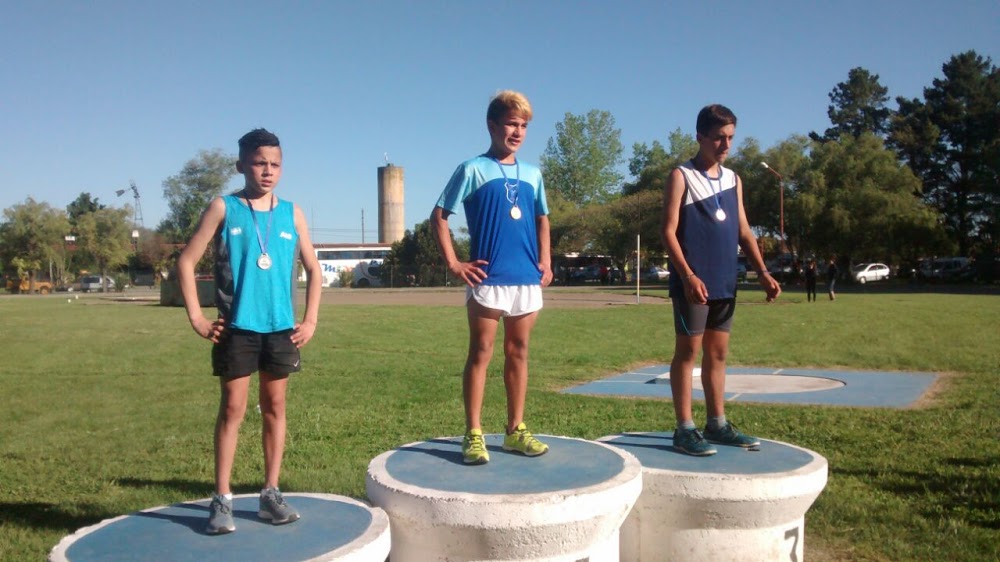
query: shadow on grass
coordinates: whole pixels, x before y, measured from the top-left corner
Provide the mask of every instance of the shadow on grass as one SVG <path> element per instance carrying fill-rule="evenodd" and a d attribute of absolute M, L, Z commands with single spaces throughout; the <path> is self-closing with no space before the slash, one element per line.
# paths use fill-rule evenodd
<path fill-rule="evenodd" d="M 21 503 L 3 502 L 0 506 L 0 527 L 10 526 L 37 529 L 66 530 L 72 531 L 97 523 L 103 520 L 122 515 L 118 513 L 112 513 L 103 508 L 89 504 L 70 506 L 38 502 Z"/>
<path fill-rule="evenodd" d="M 837 474 L 852 476 L 871 483 L 898 496 L 915 499 L 917 504 L 938 506 L 950 517 L 964 521 L 968 525 L 987 529 L 1000 530 L 1000 514 L 995 510 L 1000 500 L 1000 482 L 988 473 L 988 469 L 1000 464 L 1000 457 L 983 458 L 953 457 L 943 460 L 941 466 L 955 468 L 932 472 L 920 472 L 901 470 L 831 470 Z M 937 519 L 942 515 L 941 510 L 923 512 L 928 518 Z M 920 501 L 919 497 L 936 496 L 941 500 Z"/>

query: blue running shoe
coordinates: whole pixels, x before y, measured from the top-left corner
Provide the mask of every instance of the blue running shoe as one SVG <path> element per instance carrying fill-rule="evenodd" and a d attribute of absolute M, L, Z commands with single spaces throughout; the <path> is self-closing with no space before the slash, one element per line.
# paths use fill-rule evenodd
<path fill-rule="evenodd" d="M 727 421 L 725 425 L 715 429 L 706 428 L 704 432 L 704 437 L 710 442 L 723 445 L 736 446 L 746 448 L 758 447 L 761 441 L 756 437 L 744 434 L 737 430 L 733 424 Z"/>
<path fill-rule="evenodd" d="M 680 451 L 693 456 L 707 456 L 716 454 L 717 450 L 711 445 L 706 440 L 700 431 L 696 429 L 690 429 L 678 428 L 674 430 L 673 439 L 673 447 Z"/>

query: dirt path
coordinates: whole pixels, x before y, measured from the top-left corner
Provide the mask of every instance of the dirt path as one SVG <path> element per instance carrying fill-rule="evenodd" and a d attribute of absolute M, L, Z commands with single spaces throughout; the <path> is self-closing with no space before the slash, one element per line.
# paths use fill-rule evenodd
<path fill-rule="evenodd" d="M 327 304 L 360 305 L 410 305 L 433 306 L 463 306 L 465 294 L 463 288 L 413 288 L 409 289 L 324 289 L 321 303 Z M 545 306 L 551 308 L 598 307 L 616 305 L 628 305 L 636 303 L 636 296 L 615 293 L 598 289 L 548 288 L 544 292 Z M 641 296 L 640 300 L 641 304 L 667 304 L 667 300 L 662 298 Z"/>

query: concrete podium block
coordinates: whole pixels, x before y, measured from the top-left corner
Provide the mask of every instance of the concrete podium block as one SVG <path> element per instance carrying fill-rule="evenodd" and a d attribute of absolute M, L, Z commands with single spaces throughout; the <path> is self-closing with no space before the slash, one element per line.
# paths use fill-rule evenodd
<path fill-rule="evenodd" d="M 785 443 L 762 439 L 759 451 L 716 445 L 717 455 L 696 458 L 672 449 L 672 433 L 627 433 L 605 437 L 601 441 L 635 455 L 643 465 L 643 491 L 621 529 L 621 559 L 635 562 L 694 561 L 781 561 L 800 562 L 804 560 L 804 515 L 827 483 L 828 465 L 825 458 L 814 452 Z"/>
<path fill-rule="evenodd" d="M 274 562 L 385 562 L 390 548 L 389 521 L 384 511 L 346 497 L 327 494 L 308 494 L 286 493 L 284 498 L 303 515 L 301 520 L 278 527 L 257 518 L 258 494 L 234 496 L 233 509 L 236 532 L 211 537 L 204 533 L 210 499 L 157 507 L 110 519 L 82 529 L 62 539 L 49 554 L 49 562 L 136 561 L 184 561 L 227 560 Z"/>
<path fill-rule="evenodd" d="M 462 464 L 461 437 L 441 438 L 409 444 L 385 453 L 370 461 L 367 477 L 368 499 L 388 513 L 391 527 L 391 562 L 506 560 L 561 562 L 614 562 L 619 560 L 619 528 L 642 489 L 641 465 L 631 453 L 599 443 L 563 437 L 538 436 L 551 447 L 545 455 L 531 458 L 502 450 L 502 436 L 493 434 L 485 437 L 491 459 L 488 464 L 473 466 Z"/>

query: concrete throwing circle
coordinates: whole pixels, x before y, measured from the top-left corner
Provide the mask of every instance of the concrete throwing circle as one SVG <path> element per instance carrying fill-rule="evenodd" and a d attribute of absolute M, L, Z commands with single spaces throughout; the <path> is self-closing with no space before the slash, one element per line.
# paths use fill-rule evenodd
<path fill-rule="evenodd" d="M 725 400 L 743 402 L 826 405 L 839 406 L 904 408 L 913 405 L 925 395 L 937 378 L 937 374 L 922 372 L 874 371 L 790 368 L 726 367 Z M 567 388 L 561 391 L 568 394 L 639 397 L 648 398 L 673 398 L 669 377 L 670 365 L 648 365 Z M 692 400 L 705 400 L 701 378 L 695 376 L 692 381 Z"/>
<path fill-rule="evenodd" d="M 632 453 L 639 460 L 643 467 L 652 469 L 713 474 L 726 474 L 759 475 L 781 473 L 793 473 L 814 462 L 817 455 L 811 451 L 780 442 L 761 439 L 761 444 L 756 450 L 739 447 L 716 445 L 717 454 L 705 457 L 692 456 L 673 449 L 673 435 L 669 432 L 649 432 L 645 433 L 627 433 L 601 438 L 601 441 Z"/>
<path fill-rule="evenodd" d="M 751 374 L 727 377 L 725 386 L 726 392 L 735 393 L 764 394 L 777 394 L 821 391 L 839 388 L 846 384 L 842 381 L 824 377 L 808 376 L 795 376 Z M 693 388 L 703 390 L 700 368 L 697 374 L 693 379 Z M 656 377 L 656 384 L 670 384 L 669 374 Z"/>
<path fill-rule="evenodd" d="M 605 437 L 602 441 L 631 452 L 643 464 L 643 492 L 621 528 L 620 559 L 641 562 L 704 560 L 727 560 L 743 562 L 766 560 L 802 560 L 804 555 L 805 513 L 825 487 L 828 476 L 828 463 L 820 454 L 790 444 L 763 440 L 758 451 L 729 446 L 716 445 L 717 454 L 706 457 L 693 457 L 675 450 L 670 433 L 629 433 Z"/>
<path fill-rule="evenodd" d="M 66 537 L 50 552 L 50 562 L 136 561 L 182 561 L 227 560 L 285 562 L 320 561 L 385 561 L 390 549 L 389 522 L 384 511 L 346 497 L 327 494 L 289 494 L 284 495 L 303 517 L 292 524 L 276 526 L 257 518 L 258 494 L 234 496 L 233 514 L 237 529 L 232 533 L 216 536 L 204 534 L 210 499 L 206 499 L 152 508 L 101 522 Z"/>
<path fill-rule="evenodd" d="M 599 443 L 566 437 L 537 436 L 550 447 L 548 453 L 532 458 L 503 450 L 501 435 L 485 435 L 490 461 L 483 465 L 464 465 L 461 450 L 462 437 L 449 437 L 408 444 L 375 457 L 369 465 L 365 488 L 373 504 L 384 509 L 392 522 L 392 561 L 397 562 L 428 562 L 434 560 L 529 560 L 534 561 L 617 560 L 618 530 L 642 489 L 642 467 L 636 458 L 624 450 Z"/>
<path fill-rule="evenodd" d="M 502 494 L 535 494 L 590 487 L 611 480 L 625 469 L 626 459 L 612 449 L 583 440 L 546 436 L 539 438 L 551 448 L 546 454 L 532 458 L 502 449 L 502 435 L 488 434 L 485 438 L 491 461 L 483 465 L 471 466 L 463 464 L 460 437 L 441 438 L 405 445 L 388 454 L 384 462 L 384 474 L 403 484 L 447 493 Z M 571 465 L 573 470 L 564 470 Z"/>

